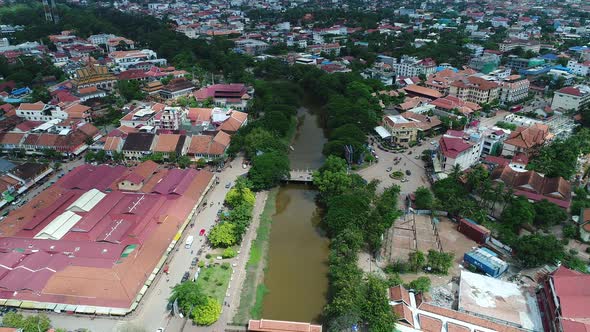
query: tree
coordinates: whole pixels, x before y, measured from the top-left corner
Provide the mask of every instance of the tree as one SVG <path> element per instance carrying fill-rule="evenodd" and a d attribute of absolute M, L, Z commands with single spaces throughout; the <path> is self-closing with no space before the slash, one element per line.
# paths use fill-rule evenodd
<path fill-rule="evenodd" d="M 423 276 L 414 280 L 409 283 L 407 288 L 412 289 L 413 289 L 419 293 L 424 293 L 429 291 L 431 286 L 431 281 L 429 277 Z"/>
<path fill-rule="evenodd" d="M 452 267 L 454 257 L 453 253 L 438 252 L 438 251 L 432 249 L 429 250 L 427 255 L 428 267 L 430 268 L 430 272 L 437 274 L 441 274 L 446 275 L 448 274 L 448 270 Z"/>
<path fill-rule="evenodd" d="M 422 252 L 418 250 L 409 254 L 409 258 L 408 262 L 412 271 L 416 273 L 417 272 L 423 268 L 426 262 L 426 258 L 423 252 Z"/>
<path fill-rule="evenodd" d="M 223 251 L 222 256 L 224 258 L 232 258 L 236 256 L 237 254 L 237 253 L 234 249 L 230 248 L 227 248 Z"/>
<path fill-rule="evenodd" d="M 434 202 L 434 198 L 432 192 L 428 189 L 422 186 L 415 191 L 415 200 L 416 208 L 419 209 L 423 209 L 428 210 L 432 209 Z"/>
<path fill-rule="evenodd" d="M 268 152 L 253 158 L 252 162 L 252 166 L 249 172 L 249 179 L 251 180 L 253 189 L 258 190 L 270 188 L 280 183 L 284 179 L 289 177 L 290 173 L 289 159 L 285 153 L 276 151 L 274 152 Z"/>
<path fill-rule="evenodd" d="M 141 89 L 140 82 L 135 80 L 121 80 L 117 82 L 117 89 L 120 95 L 127 101 L 136 100 L 140 100 L 144 99 L 145 95 Z"/>
<path fill-rule="evenodd" d="M 235 233 L 235 225 L 231 223 L 227 222 L 223 222 L 214 226 L 210 232 L 208 239 L 214 247 L 228 247 L 234 245 L 237 241 Z"/>
<path fill-rule="evenodd" d="M 255 197 L 254 193 L 249 189 L 251 188 L 246 187 L 245 179 L 239 178 L 236 182 L 234 187 L 227 193 L 225 199 L 225 203 L 232 207 L 236 207 L 242 204 L 247 204 L 253 206 L 255 202 Z"/>
<path fill-rule="evenodd" d="M 555 204 L 545 199 L 539 201 L 534 204 L 535 215 L 534 220 L 534 225 L 541 227 L 549 227 L 557 224 L 567 219 L 567 213 L 561 208 Z"/>
<path fill-rule="evenodd" d="M 563 246 L 559 240 L 554 235 L 545 235 L 533 234 L 531 235 L 527 235 L 520 237 L 518 241 L 516 241 L 515 246 L 516 257 L 524 267 L 536 267 L 545 264 L 553 264 L 562 257 L 564 253 Z"/>
<path fill-rule="evenodd" d="M 177 165 L 178 163 L 179 167 L 184 169 L 185 168 L 189 167 L 192 163 L 190 157 L 186 156 L 179 156 L 177 160 Z"/>
<path fill-rule="evenodd" d="M 530 203 L 525 197 L 519 196 L 512 199 L 508 206 L 502 211 L 501 218 L 502 222 L 512 229 L 516 232 L 524 224 L 532 224 L 535 217 L 535 209 L 532 203 Z"/>
<path fill-rule="evenodd" d="M 385 295 L 387 292 L 387 285 L 385 281 L 373 275 L 369 275 L 365 287 L 365 299 L 361 316 L 364 322 L 368 323 L 369 331 L 379 332 L 377 331 L 391 331 L 395 325 L 395 320 L 388 299 Z"/>
<path fill-rule="evenodd" d="M 208 326 L 213 324 L 218 320 L 221 313 L 221 304 L 215 299 L 209 296 L 204 303 L 197 306 L 193 309 L 192 314 L 193 322 L 198 325 Z"/>
<path fill-rule="evenodd" d="M 22 314 L 13 312 L 8 312 L 10 313 L 5 314 L 2 320 L 3 326 L 23 329 L 24 332 L 31 332 L 46 331 L 51 328 L 51 321 L 46 315 L 42 314 L 36 315 L 32 315 L 25 317 Z"/>
<path fill-rule="evenodd" d="M 84 158 L 86 162 L 90 162 L 95 160 L 95 153 L 93 151 L 89 151 L 85 154 Z"/>
<path fill-rule="evenodd" d="M 346 162 L 344 159 L 334 156 L 329 156 L 324 164 L 319 171 L 314 172 L 313 181 L 324 197 L 331 197 L 343 193 L 351 187 L 352 179 L 348 176 Z"/>
<path fill-rule="evenodd" d="M 31 93 L 31 98 L 33 102 L 41 101 L 44 103 L 48 103 L 52 98 L 48 90 L 44 86 L 34 87 L 32 94 Z"/>
<path fill-rule="evenodd" d="M 181 312 L 186 315 L 190 312 L 191 308 L 204 304 L 206 300 L 206 297 L 201 288 L 196 282 L 190 281 L 186 281 L 173 287 L 169 301 L 171 302 L 178 301 L 178 305 Z"/>

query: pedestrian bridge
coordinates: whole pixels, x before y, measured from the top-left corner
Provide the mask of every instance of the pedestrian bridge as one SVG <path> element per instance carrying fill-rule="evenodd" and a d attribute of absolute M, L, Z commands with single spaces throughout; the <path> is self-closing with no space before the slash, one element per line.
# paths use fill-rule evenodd
<path fill-rule="evenodd" d="M 291 182 L 312 182 L 313 180 L 313 175 L 314 169 L 303 169 L 299 170 L 291 170 L 290 173 L 289 178 L 284 180 Z"/>

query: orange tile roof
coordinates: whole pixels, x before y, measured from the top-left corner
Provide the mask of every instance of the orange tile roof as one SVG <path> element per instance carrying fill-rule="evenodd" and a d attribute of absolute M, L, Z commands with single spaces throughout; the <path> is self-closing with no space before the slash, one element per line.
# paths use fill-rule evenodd
<path fill-rule="evenodd" d="M 121 142 L 122 144 L 122 139 L 119 137 L 106 137 L 106 139 L 105 143 L 103 147 L 103 150 L 108 151 L 117 151 L 122 147 Z"/>
<path fill-rule="evenodd" d="M 176 147 L 180 138 L 180 134 L 161 134 L 157 136 L 157 140 L 156 145 L 153 149 L 154 152 L 174 152 L 176 149 Z"/>
<path fill-rule="evenodd" d="M 420 328 L 425 332 L 440 332 L 442 328 L 442 321 L 439 319 L 422 314 L 419 314 L 418 317 L 420 324 Z"/>
<path fill-rule="evenodd" d="M 222 131 L 218 131 L 214 138 L 213 137 L 214 142 L 216 142 L 220 144 L 225 147 L 229 146 L 229 145 L 231 141 L 231 136 L 228 134 Z"/>
<path fill-rule="evenodd" d="M 259 320 L 249 320 L 248 325 L 248 331 L 257 332 L 322 332 L 322 325 L 315 325 L 308 323 L 288 321 L 269 320 L 265 319 L 261 319 Z"/>
<path fill-rule="evenodd" d="M 35 103 L 21 103 L 18 108 L 18 110 L 37 111 L 42 111 L 45 107 L 46 106 L 43 102 L 39 101 Z"/>
<path fill-rule="evenodd" d="M 442 95 L 439 91 L 432 89 L 413 84 L 405 87 L 403 90 L 410 94 L 416 94 L 423 95 L 427 97 L 435 99 L 438 98 L 442 97 Z"/>
<path fill-rule="evenodd" d="M 24 133 L 4 133 L 0 134 L 0 144 L 7 145 L 11 144 L 14 145 L 18 145 L 21 141 L 25 135 Z"/>

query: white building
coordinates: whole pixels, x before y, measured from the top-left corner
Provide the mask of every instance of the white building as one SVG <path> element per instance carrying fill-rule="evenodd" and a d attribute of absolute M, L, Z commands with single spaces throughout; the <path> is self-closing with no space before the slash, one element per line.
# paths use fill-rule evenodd
<path fill-rule="evenodd" d="M 59 107 L 54 106 L 40 102 L 34 103 L 22 103 L 16 111 L 17 116 L 26 120 L 33 121 L 48 121 L 56 119 L 64 120 L 68 118 L 68 114 Z"/>
<path fill-rule="evenodd" d="M 574 86 L 565 87 L 555 92 L 552 102 L 551 106 L 553 110 L 560 109 L 567 110 L 578 111 L 590 103 L 590 86 L 584 85 L 578 85 Z"/>
<path fill-rule="evenodd" d="M 399 63 L 394 64 L 393 68 L 395 73 L 399 76 L 410 77 L 419 76 L 421 73 L 427 76 L 436 73 L 436 62 L 432 59 L 428 58 L 423 60 L 418 59 L 414 57 L 402 56 Z"/>
<path fill-rule="evenodd" d="M 590 72 L 590 61 L 585 61 L 587 62 L 580 63 L 574 60 L 569 60 L 568 63 L 567 67 L 571 69 L 573 74 L 580 76 L 588 76 Z"/>
<path fill-rule="evenodd" d="M 115 35 L 111 34 L 96 34 L 98 35 L 93 35 L 89 36 L 87 40 L 92 44 L 95 45 L 103 45 L 107 44 L 108 40 L 112 38 L 115 38 Z"/>
<path fill-rule="evenodd" d="M 457 164 L 461 171 L 469 168 L 473 165 L 478 162 L 482 151 L 482 144 L 481 135 L 476 138 L 473 134 L 469 136 L 461 131 L 449 131 L 439 140 L 439 144 L 437 157 L 443 172 L 450 173 Z"/>
<path fill-rule="evenodd" d="M 162 66 L 167 64 L 166 59 L 162 59 L 158 58 L 156 52 L 148 49 L 141 50 L 119 51 L 110 52 L 109 57 L 112 58 L 117 67 L 122 71 L 124 71 L 136 66 L 140 65 L 142 63 L 149 63 L 152 65 Z"/>

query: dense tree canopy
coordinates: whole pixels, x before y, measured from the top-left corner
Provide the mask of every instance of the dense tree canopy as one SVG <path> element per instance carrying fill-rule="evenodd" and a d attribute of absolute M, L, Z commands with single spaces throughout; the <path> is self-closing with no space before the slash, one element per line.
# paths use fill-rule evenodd
<path fill-rule="evenodd" d="M 172 302 L 177 301 L 179 309 L 182 313 L 186 315 L 190 313 L 191 308 L 201 305 L 205 303 L 206 297 L 199 285 L 195 282 L 191 281 L 187 281 L 176 285 L 173 287 L 169 301 Z"/>

